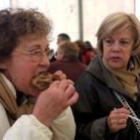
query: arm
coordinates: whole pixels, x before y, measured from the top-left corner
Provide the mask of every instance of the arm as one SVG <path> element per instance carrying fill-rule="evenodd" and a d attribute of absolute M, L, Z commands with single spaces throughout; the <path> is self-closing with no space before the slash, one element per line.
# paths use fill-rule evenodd
<path fill-rule="evenodd" d="M 98 92 L 96 89 L 100 87 L 96 87 L 98 83 L 97 84 L 97 80 L 92 77 L 88 74 L 84 74 L 79 81 L 77 81 L 76 85 L 76 89 L 79 93 L 79 99 L 77 103 L 72 107 L 73 109 L 74 114 L 77 126 L 77 135 L 76 137 L 81 140 L 87 139 L 91 139 L 91 134 L 95 134 L 93 135 L 96 136 L 96 138 L 92 138 L 95 139 L 99 136 L 98 137 L 103 137 L 105 133 L 106 127 L 106 115 L 103 115 L 102 112 L 100 104 L 101 101 L 99 99 Z"/>
<path fill-rule="evenodd" d="M 51 128 L 53 132 L 54 136 L 53 140 L 57 140 L 62 139 L 60 140 L 66 139 L 64 140 L 69 139 L 69 140 L 74 138 L 75 131 L 75 126 L 72 114 L 69 108 L 67 108 L 76 102 L 78 98 L 78 94 L 75 91 L 75 89 L 71 82 L 72 81 L 66 80 L 61 80 L 63 81 L 59 81 L 53 82 L 47 90 L 42 92 L 39 96 L 36 103 L 35 107 L 33 111 L 33 115 L 35 115 L 37 119 L 45 125 Z"/>
<path fill-rule="evenodd" d="M 37 139 L 46 140 L 73 140 L 75 135 L 75 125 L 72 113 L 70 108 L 67 108 L 53 123 L 50 129 L 41 123 L 32 115 L 24 115 L 18 119 L 12 127 L 8 130 L 3 139 L 4 140 L 12 140 L 10 139 L 19 140 L 39 140 Z"/>
<path fill-rule="evenodd" d="M 66 116 L 66 118 L 61 117 L 61 115 L 63 116 L 61 113 L 77 101 L 78 95 L 75 91 L 74 87 L 73 86 L 69 80 L 62 80 L 61 82 L 57 81 L 51 84 L 51 86 L 46 90 L 41 93 L 40 94 L 35 105 L 32 115 L 25 115 L 18 119 L 8 132 L 5 135 L 4 140 L 8 140 L 12 138 L 12 139 L 16 140 L 16 139 L 20 140 L 24 139 L 29 140 L 35 139 L 33 140 L 39 139 L 52 140 L 53 138 L 53 134 L 48 127 L 51 128 L 55 123 L 54 121 L 58 119 L 59 121 L 64 123 L 68 119 L 68 115 L 64 115 Z M 62 130 L 66 130 L 68 126 L 65 125 L 66 128 L 61 129 L 61 125 L 60 127 L 58 122 L 58 125 L 56 123 L 56 128 L 58 127 L 58 132 L 61 132 L 64 136 L 68 134 L 68 132 Z M 74 129 L 69 136 L 74 138 L 75 131 L 74 133 Z M 56 137 L 61 138 L 61 134 L 60 136 L 59 133 L 53 133 L 56 134 Z M 71 125 L 73 126 L 74 123 L 73 120 Z M 70 127 L 70 128 L 72 131 L 72 127 Z M 64 121 L 60 121 L 62 119 Z"/>
<path fill-rule="evenodd" d="M 4 137 L 3 140 L 12 140 L 10 139 L 17 140 L 40 140 L 38 139 L 45 140 L 51 140 L 52 138 L 52 133 L 50 129 L 42 124 L 32 115 L 24 115 L 22 116 L 21 116 L 7 132 Z"/>
<path fill-rule="evenodd" d="M 68 108 L 62 113 L 61 114 L 54 122 L 51 128 L 53 132 L 53 140 L 74 140 L 75 134 L 75 124 L 72 112 L 70 107 Z"/>
<path fill-rule="evenodd" d="M 7 116 L 6 111 L 5 112 L 4 108 L 0 102 L 0 140 L 2 140 L 4 135 L 9 128 L 10 126 Z"/>

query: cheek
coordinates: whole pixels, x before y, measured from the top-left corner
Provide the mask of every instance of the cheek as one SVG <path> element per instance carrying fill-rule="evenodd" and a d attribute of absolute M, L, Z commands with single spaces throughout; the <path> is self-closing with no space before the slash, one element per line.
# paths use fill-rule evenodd
<path fill-rule="evenodd" d="M 29 65 L 21 63 L 22 64 L 17 64 L 16 66 L 12 68 L 11 73 L 11 77 L 13 82 L 16 86 L 17 88 L 22 89 L 23 87 L 27 88 L 29 85 L 32 78 L 35 73 L 35 71 L 37 68 L 37 66 L 32 64 L 31 66 L 31 64 Z"/>
<path fill-rule="evenodd" d="M 127 64 L 131 56 L 131 51 L 126 51 L 128 52 L 124 52 L 123 57 L 124 60 Z"/>
<path fill-rule="evenodd" d="M 37 66 L 39 65 L 33 64 L 24 64 L 26 65 L 22 65 L 20 69 L 21 73 L 20 71 L 20 76 L 24 78 L 28 77 L 26 78 L 32 78 L 33 76 L 33 74 L 34 76 L 37 69 Z"/>
<path fill-rule="evenodd" d="M 106 48 L 105 50 L 103 47 L 103 59 L 106 60 L 109 58 L 110 51 L 108 51 L 110 50 Z"/>

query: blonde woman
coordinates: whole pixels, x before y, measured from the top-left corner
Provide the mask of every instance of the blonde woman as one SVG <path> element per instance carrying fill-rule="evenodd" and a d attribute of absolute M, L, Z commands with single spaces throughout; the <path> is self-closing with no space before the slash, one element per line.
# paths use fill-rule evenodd
<path fill-rule="evenodd" d="M 76 140 L 136 140 L 140 139 L 140 134 L 139 130 L 140 126 L 139 122 L 134 120 L 131 116 L 132 116 L 138 119 L 140 117 L 139 78 L 139 73 L 140 63 L 136 55 L 139 54 L 140 46 L 140 24 L 138 20 L 135 15 L 121 12 L 117 12 L 107 16 L 101 24 L 96 34 L 97 38 L 97 47 L 99 50 L 99 54 L 97 58 L 90 64 L 85 72 L 77 82 L 76 84 L 76 88 L 79 93 L 79 98 L 78 102 L 74 105 L 73 109 L 77 126 L 77 131 Z"/>

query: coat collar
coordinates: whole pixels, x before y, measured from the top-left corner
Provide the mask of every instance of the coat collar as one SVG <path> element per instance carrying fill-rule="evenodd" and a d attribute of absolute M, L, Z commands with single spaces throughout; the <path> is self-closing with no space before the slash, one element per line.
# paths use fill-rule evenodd
<path fill-rule="evenodd" d="M 86 71 L 93 75 L 95 77 L 108 87 L 118 92 L 122 92 L 120 93 L 127 95 L 125 90 L 119 85 L 118 84 L 112 76 L 110 72 L 107 70 L 102 61 L 102 57 L 101 56 L 97 56 L 89 65 L 90 66 L 88 66 Z"/>

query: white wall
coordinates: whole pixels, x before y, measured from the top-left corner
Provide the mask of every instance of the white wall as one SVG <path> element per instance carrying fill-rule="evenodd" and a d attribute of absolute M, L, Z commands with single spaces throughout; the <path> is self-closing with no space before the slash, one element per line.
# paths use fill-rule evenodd
<path fill-rule="evenodd" d="M 96 39 L 95 35 L 98 28 L 103 19 L 109 14 L 115 12 L 120 11 L 124 11 L 130 13 L 134 13 L 134 0 L 85 0 L 83 1 L 84 11 L 84 40 L 90 40 L 95 47 L 96 45 Z"/>
<path fill-rule="evenodd" d="M 78 18 L 78 1 L 76 0 L 69 0 L 71 1 L 65 0 L 12 0 L 12 6 L 13 8 L 17 7 L 24 8 L 36 8 L 43 12 L 52 20 L 53 24 L 53 29 L 52 40 L 53 40 L 50 47 L 54 48 L 55 50 L 57 47 L 56 42 L 57 36 L 58 34 L 63 32 L 68 34 L 71 36 L 72 40 L 79 38 Z"/>
<path fill-rule="evenodd" d="M 42 11 L 53 20 L 53 35 L 52 33 L 53 40 L 51 46 L 52 48 L 56 49 L 56 39 L 58 34 L 63 32 L 67 33 L 71 36 L 72 40 L 73 41 L 79 39 L 79 29 L 78 0 L 11 0 L 11 3 L 12 7 L 33 8 L 37 8 L 41 11 Z M 84 41 L 87 40 L 91 41 L 91 42 L 95 47 L 96 43 L 96 39 L 95 34 L 103 18 L 109 14 L 113 12 L 120 11 L 124 11 L 134 13 L 134 0 L 82 0 L 83 2 L 83 26 Z"/>
<path fill-rule="evenodd" d="M 0 0 L 0 9 L 10 8 L 10 0 Z"/>
<path fill-rule="evenodd" d="M 135 0 L 135 11 L 136 15 L 140 21 L 140 7 L 139 9 L 140 5 L 140 0 Z"/>

